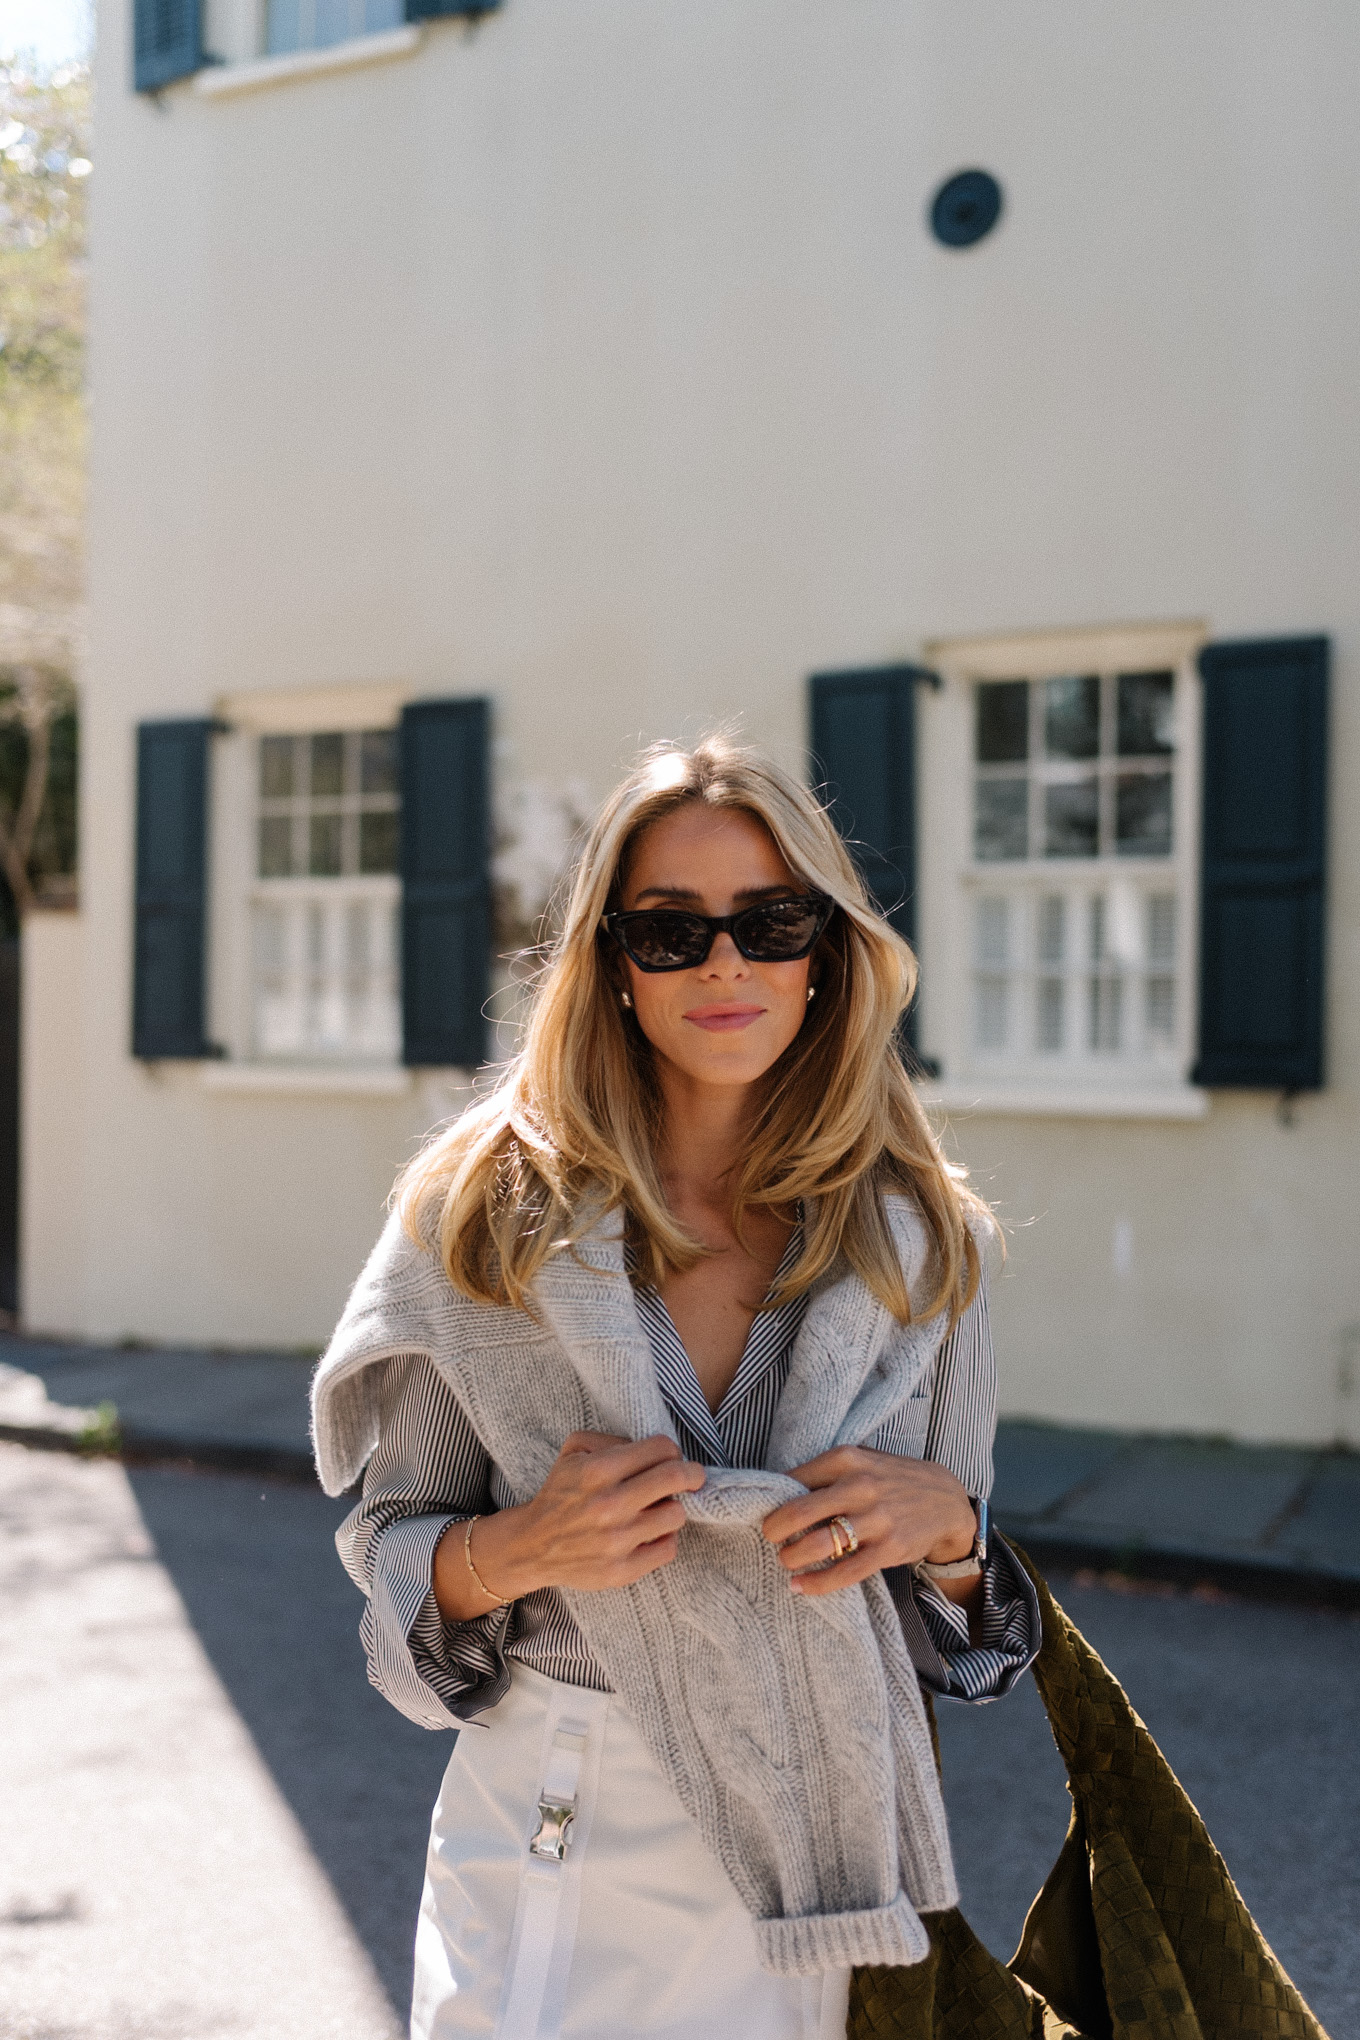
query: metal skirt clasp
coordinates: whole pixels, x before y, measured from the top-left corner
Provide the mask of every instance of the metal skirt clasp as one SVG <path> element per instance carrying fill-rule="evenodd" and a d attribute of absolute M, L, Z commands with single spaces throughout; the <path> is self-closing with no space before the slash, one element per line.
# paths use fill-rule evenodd
<path fill-rule="evenodd" d="M 529 1844 L 530 1853 L 539 1858 L 560 1862 L 565 1859 L 570 1839 L 570 1833 L 576 1810 L 575 1801 L 545 1797 L 538 1801 L 539 1825 Z"/>

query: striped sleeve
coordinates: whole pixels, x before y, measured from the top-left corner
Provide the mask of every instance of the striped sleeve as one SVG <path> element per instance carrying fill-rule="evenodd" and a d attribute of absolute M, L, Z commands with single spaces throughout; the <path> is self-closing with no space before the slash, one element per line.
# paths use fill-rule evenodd
<path fill-rule="evenodd" d="M 949 1469 L 973 1497 L 989 1497 L 993 1482 L 992 1446 L 996 1428 L 998 1405 L 996 1365 L 989 1320 L 985 1274 L 972 1303 L 944 1339 L 935 1358 L 929 1425 L 922 1457 Z"/>
<path fill-rule="evenodd" d="M 883 1574 L 903 1621 L 904 1633 L 920 1675 L 940 1695 L 975 1702 L 997 1699 L 1009 1691 L 1037 1655 L 1041 1640 L 1040 1613 L 1034 1587 L 1003 1543 L 994 1539 L 985 1566 L 979 1642 L 971 1645 L 968 1615 L 937 1588 L 901 1567 Z M 984 1278 L 973 1303 L 947 1335 L 936 1355 L 930 1415 L 923 1457 L 952 1471 L 973 1497 L 988 1498 L 993 1482 L 992 1445 L 997 1421 L 997 1381 Z"/>
<path fill-rule="evenodd" d="M 499 1609 L 464 1623 L 445 1623 L 433 1596 L 432 1583 L 435 1548 L 449 1525 L 491 1509 L 489 1460 L 455 1398 L 427 1357 L 413 1354 L 386 1362 L 381 1397 L 379 1442 L 365 1471 L 362 1500 L 336 1531 L 340 1560 L 368 1600 L 360 1626 L 370 1682 L 400 1711 L 421 1726 L 445 1730 L 495 1704 L 509 1683 L 503 1650 L 513 1609 Z"/>
<path fill-rule="evenodd" d="M 993 1542 L 985 1567 L 979 1643 L 971 1645 L 968 1614 L 930 1583 L 918 1579 L 908 1568 L 898 1568 L 884 1574 L 910 1640 L 911 1628 L 903 1604 L 909 1599 L 933 1650 L 939 1668 L 917 1661 L 917 1668 L 928 1685 L 941 1696 L 977 1703 L 997 1699 L 1009 1692 L 1037 1655 L 1041 1639 L 1041 1618 L 1034 1587 L 1003 1543 Z"/>

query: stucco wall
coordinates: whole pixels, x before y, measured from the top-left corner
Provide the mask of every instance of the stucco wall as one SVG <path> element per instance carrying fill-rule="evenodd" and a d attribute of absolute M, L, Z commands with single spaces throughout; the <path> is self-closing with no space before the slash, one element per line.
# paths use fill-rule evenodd
<path fill-rule="evenodd" d="M 28 1321 L 52 1331 L 74 1331 L 85 1324 L 85 1223 L 88 1116 L 85 1082 L 84 918 L 76 913 L 31 913 L 20 932 L 20 1302 Z"/>
<path fill-rule="evenodd" d="M 1329 1090 L 1279 1125 L 1272 1100 L 1223 1097 L 1197 1126 L 994 1119 L 961 1123 L 954 1136 L 1016 1228 L 998 1300 L 1006 1407 L 1081 1418 L 1324 1438 L 1338 1428 L 1337 1343 L 1360 1317 L 1355 1268 L 1360 881 L 1357 534 L 1360 139 L 1351 104 L 1360 17 L 1349 5 L 1160 0 L 1134 10 L 1015 0 L 737 0 L 511 0 L 474 30 L 436 26 L 412 59 L 220 101 L 176 87 L 158 108 L 127 92 L 125 5 L 107 0 L 100 20 L 100 154 L 95 199 L 92 575 L 83 808 L 85 1229 L 78 1324 L 90 1333 L 285 1341 L 322 1338 L 376 1225 L 392 1170 L 448 1098 L 422 1085 L 396 1101 L 214 1095 L 193 1069 L 145 1071 L 128 1056 L 133 724 L 146 715 L 202 712 L 239 689 L 382 683 L 493 696 L 500 785 L 569 776 L 602 793 L 637 739 L 741 713 L 752 736 L 799 762 L 807 671 L 895 657 L 954 632 L 1198 616 L 1219 636 L 1326 629 L 1335 641 Z M 975 162 L 1002 178 L 1008 207 L 999 232 L 967 255 L 944 252 L 923 231 L 923 207 L 941 176 Z"/>

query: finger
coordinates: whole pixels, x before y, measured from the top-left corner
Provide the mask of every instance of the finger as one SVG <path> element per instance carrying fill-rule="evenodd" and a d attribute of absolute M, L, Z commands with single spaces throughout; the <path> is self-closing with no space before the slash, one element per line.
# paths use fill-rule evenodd
<path fill-rule="evenodd" d="M 626 1445 L 632 1442 L 621 1435 L 580 1431 L 569 1434 L 561 1449 L 562 1454 L 578 1453 L 583 1454 L 597 1452 L 609 1447 Z"/>
<path fill-rule="evenodd" d="M 637 1442 L 610 1442 L 587 1450 L 588 1466 L 584 1469 L 592 1485 L 614 1484 L 657 1465 L 681 1460 L 680 1450 L 674 1439 L 660 1434 Z"/>
<path fill-rule="evenodd" d="M 795 1572 L 837 1557 L 836 1542 L 829 1528 L 819 1528 L 782 1545 L 776 1554 L 779 1561 L 788 1571 Z M 844 1552 L 844 1542 L 839 1548 Z"/>
<path fill-rule="evenodd" d="M 780 1544 L 843 1512 L 853 1520 L 856 1507 L 863 1514 L 867 1499 L 860 1486 L 848 1483 L 826 1487 L 783 1504 L 763 1520 L 762 1531 L 768 1542 Z"/>
<path fill-rule="evenodd" d="M 668 1499 L 657 1503 L 644 1512 L 618 1534 L 630 1551 L 642 1548 L 660 1536 L 677 1535 L 687 1521 L 682 1503 Z"/>
<path fill-rule="evenodd" d="M 697 1491 L 705 1485 L 706 1473 L 703 1466 L 695 1462 L 678 1460 L 651 1467 L 619 1483 L 618 1496 L 620 1503 L 630 1510 L 644 1510 L 661 1500 L 684 1493 Z"/>
<path fill-rule="evenodd" d="M 678 1550 L 678 1533 L 670 1533 L 640 1546 L 629 1562 L 619 1569 L 618 1585 L 630 1585 L 674 1561 Z"/>
<path fill-rule="evenodd" d="M 790 1470 L 790 1477 L 809 1488 L 822 1488 L 854 1472 L 863 1470 L 868 1455 L 853 1447 L 836 1447 L 799 1467 Z"/>
<path fill-rule="evenodd" d="M 796 1576 L 789 1583 L 792 1592 L 810 1597 L 817 1597 L 861 1583 L 881 1568 L 871 1552 L 862 1549 L 829 1567 Z"/>

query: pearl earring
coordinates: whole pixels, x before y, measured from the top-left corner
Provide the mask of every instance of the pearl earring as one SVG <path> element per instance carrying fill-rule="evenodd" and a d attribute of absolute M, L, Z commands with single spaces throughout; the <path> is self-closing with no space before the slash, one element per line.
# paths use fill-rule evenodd
<path fill-rule="evenodd" d="M 807 992 L 807 1002 L 810 1003 L 815 995 L 816 989 L 815 985 L 809 985 Z"/>
<path fill-rule="evenodd" d="M 631 994 L 626 990 L 621 993 L 621 1004 L 626 1009 L 630 1009 L 634 1006 Z"/>

